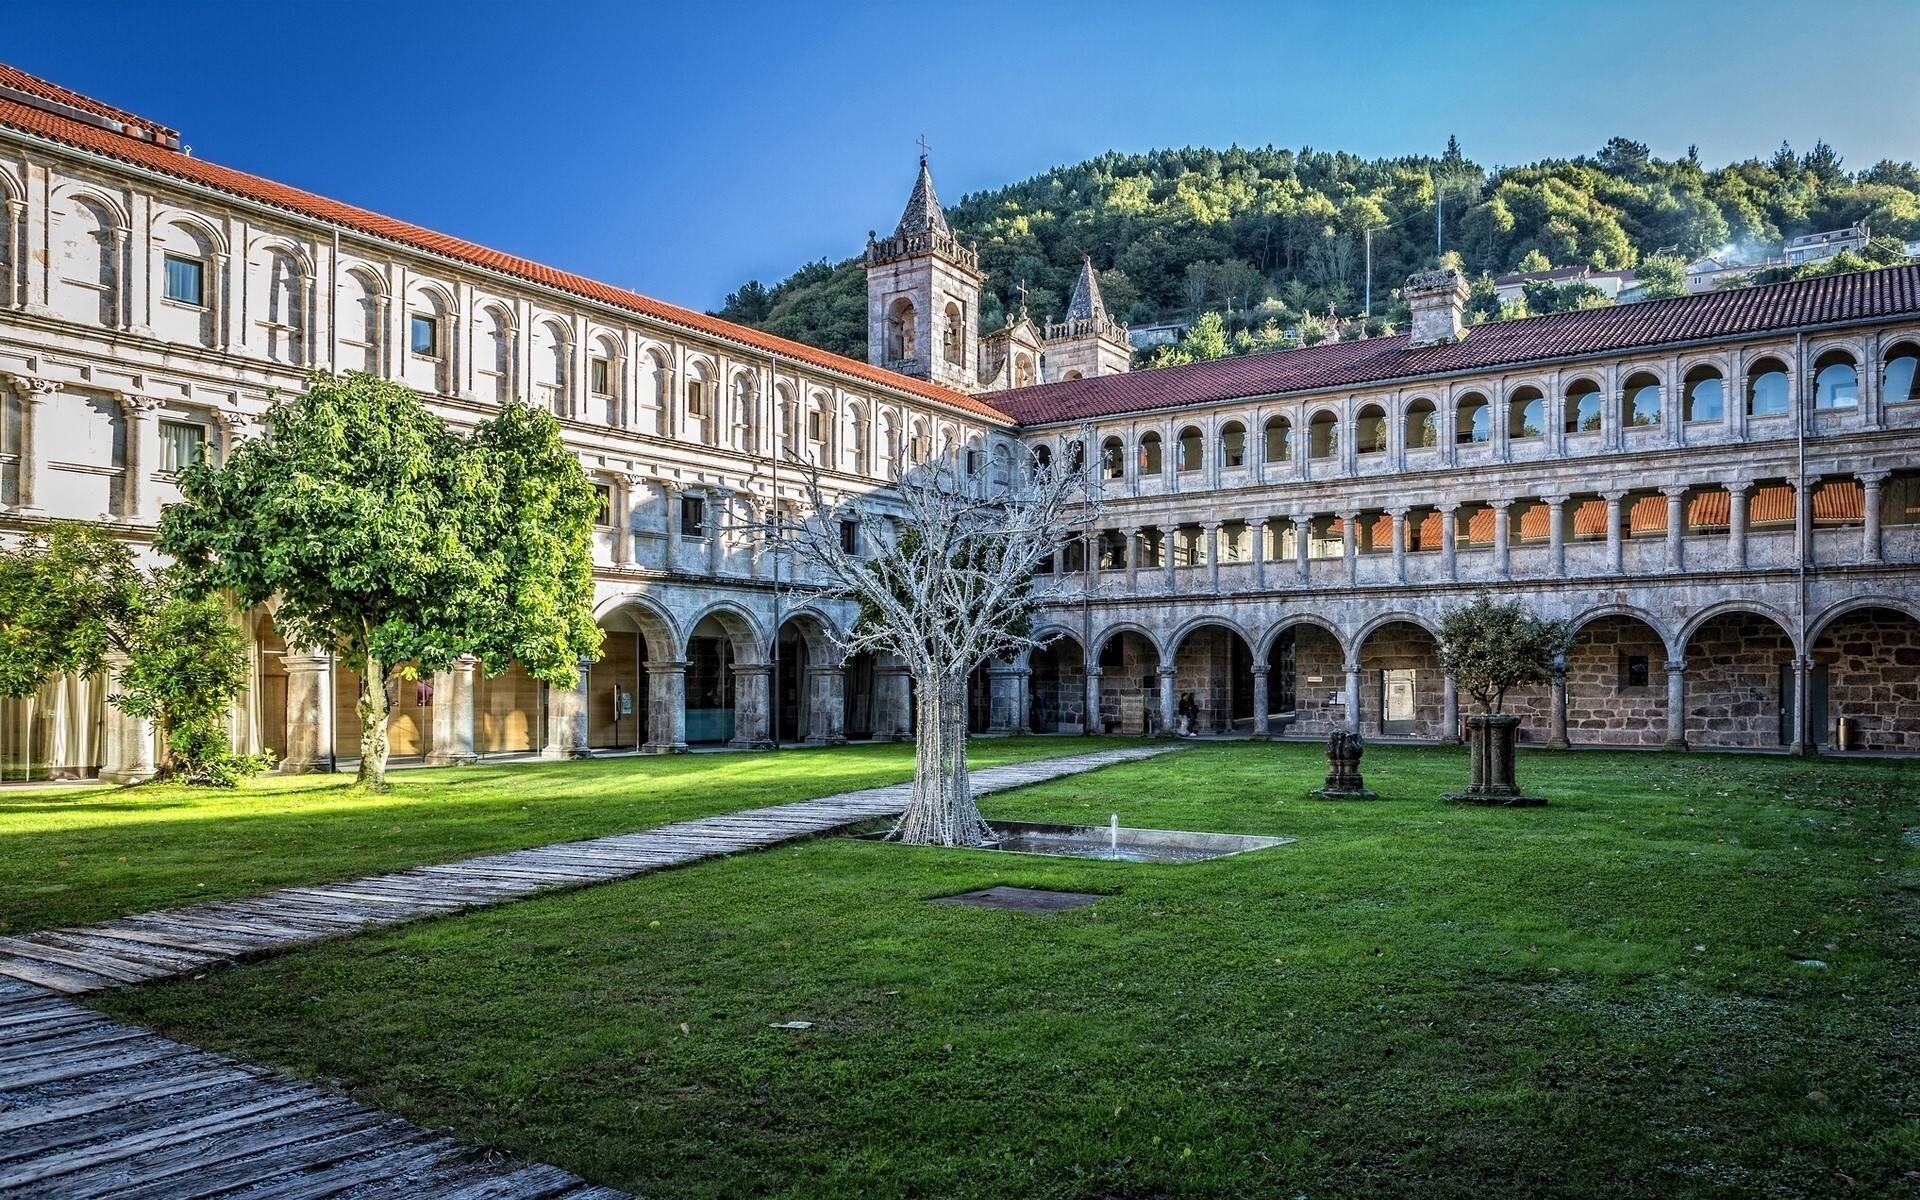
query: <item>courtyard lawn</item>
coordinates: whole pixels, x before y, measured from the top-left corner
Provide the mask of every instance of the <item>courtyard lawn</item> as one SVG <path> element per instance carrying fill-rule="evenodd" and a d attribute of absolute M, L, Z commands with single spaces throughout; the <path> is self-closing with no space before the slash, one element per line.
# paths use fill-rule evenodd
<path fill-rule="evenodd" d="M 1457 809 L 1434 799 L 1465 774 L 1463 753 L 1376 746 L 1363 764 L 1378 802 L 1310 801 L 1325 764 L 1310 745 L 1210 744 L 989 800 L 988 815 L 1296 836 L 1294 845 L 1193 865 L 1149 865 L 926 850 L 833 837 L 345 941 L 190 981 L 101 995 L 102 1008 L 207 1046 L 337 1085 L 369 1103 L 651 1197 L 1422 1197 L 1920 1195 L 1920 772 L 1907 763 L 1612 753 L 1522 754 L 1521 781 L 1553 799 L 1544 810 Z M 925 904 L 926 899 L 999 883 L 1109 893 L 1097 906 L 1042 916 Z M 675 768 L 748 770 L 710 759 Z"/>
<path fill-rule="evenodd" d="M 351 775 L 260 777 L 233 791 L 153 784 L 138 788 L 0 789 L 0 934 L 98 920 L 130 912 L 402 869 L 490 852 L 636 830 L 679 820 L 899 782 L 912 777 L 912 746 L 880 744 L 776 753 L 611 758 L 563 763 L 528 763 L 395 771 L 385 795 L 353 789 Z M 1068 755 L 1126 743 L 1113 739 L 1023 737 L 975 740 L 969 758 L 977 766 Z"/>

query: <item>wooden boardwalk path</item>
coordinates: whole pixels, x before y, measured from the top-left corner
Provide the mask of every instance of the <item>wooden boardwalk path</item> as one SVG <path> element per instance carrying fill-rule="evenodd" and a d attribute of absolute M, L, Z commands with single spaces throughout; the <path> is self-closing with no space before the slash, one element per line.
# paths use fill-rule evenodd
<path fill-rule="evenodd" d="M 672 824 L 640 832 L 503 853 L 358 880 L 296 888 L 0 939 L 0 1196 L 174 1200 L 228 1196 L 250 1200 L 318 1200 L 323 1197 L 429 1200 L 627 1200 L 624 1193 L 591 1185 L 556 1167 L 475 1156 L 451 1139 L 302 1082 L 241 1064 L 112 1020 L 56 993 L 76 995 L 173 976 L 389 925 L 520 899 L 552 889 L 584 886 L 832 831 L 902 811 L 910 786 L 902 784 Z M 1143 746 L 984 769 L 972 775 L 977 794 L 1004 790 L 1165 752 L 1167 746 Z"/>

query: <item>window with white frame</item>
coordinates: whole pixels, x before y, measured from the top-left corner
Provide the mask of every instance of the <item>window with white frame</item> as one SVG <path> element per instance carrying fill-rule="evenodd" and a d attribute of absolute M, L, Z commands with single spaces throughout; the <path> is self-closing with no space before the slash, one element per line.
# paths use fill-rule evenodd
<path fill-rule="evenodd" d="M 205 264 L 200 260 L 167 253 L 164 257 L 164 275 L 165 297 L 168 301 L 199 307 L 205 307 Z"/>
<path fill-rule="evenodd" d="M 611 394 L 611 364 L 607 358 L 597 356 L 590 359 L 589 368 L 589 384 L 592 393 L 597 396 L 607 396 Z"/>
<path fill-rule="evenodd" d="M 160 470 L 164 473 L 177 473 L 189 465 L 202 461 L 205 457 L 208 438 L 206 428 L 199 424 L 161 419 L 158 423 L 159 455 Z"/>

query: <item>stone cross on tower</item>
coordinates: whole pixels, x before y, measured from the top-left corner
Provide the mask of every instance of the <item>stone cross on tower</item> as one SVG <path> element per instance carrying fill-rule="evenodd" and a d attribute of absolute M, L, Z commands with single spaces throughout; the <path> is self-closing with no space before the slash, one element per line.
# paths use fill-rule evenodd
<path fill-rule="evenodd" d="M 920 149 L 920 157 L 924 165 L 930 151 L 930 145 L 922 134 L 915 140 Z"/>

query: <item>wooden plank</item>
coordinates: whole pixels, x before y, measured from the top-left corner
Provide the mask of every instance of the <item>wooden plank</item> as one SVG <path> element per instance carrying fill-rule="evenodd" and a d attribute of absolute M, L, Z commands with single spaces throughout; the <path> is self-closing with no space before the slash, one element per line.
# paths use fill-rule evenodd
<path fill-rule="evenodd" d="M 421 1200 L 505 1200 L 549 1200 L 577 1187 L 584 1182 L 580 1177 L 556 1167 L 543 1164 L 536 1164 L 505 1175 L 462 1186 L 446 1191 L 425 1193 Z"/>
<path fill-rule="evenodd" d="M 138 1043 L 124 1053 L 74 1057 L 58 1056 L 43 1065 L 16 1068 L 13 1064 L 0 1063 L 0 1090 L 20 1090 L 136 1066 L 147 1066 L 196 1052 L 184 1047 L 156 1040 L 154 1044 Z"/>
<path fill-rule="evenodd" d="M 36 942 L 82 953 L 96 953 L 120 960 L 150 965 L 171 974 L 204 966 L 224 956 L 200 951 L 187 951 L 113 939 L 97 927 L 83 927 L 69 930 L 59 929 L 40 931 L 33 935 Z"/>
<path fill-rule="evenodd" d="M 258 1186 L 244 1194 L 244 1200 L 323 1200 L 369 1183 L 387 1183 L 428 1172 L 447 1154 L 460 1152 L 461 1148 L 444 1138 L 428 1137 L 418 1145 L 397 1145 L 374 1152 L 373 1156 L 346 1161 L 291 1179 Z M 411 1196 L 414 1188 L 410 1185 L 403 1190 Z"/>
<path fill-rule="evenodd" d="M 231 1069 L 214 1069 L 102 1088 L 59 1101 L 0 1112 L 0 1136 L 51 1122 L 64 1121 L 91 1114 L 191 1092 L 200 1092 L 242 1078 Z M 0 1154 L 5 1152 L 5 1143 L 0 1141 Z"/>
<path fill-rule="evenodd" d="M 335 1101 L 313 1094 L 303 1095 L 296 1091 L 289 1095 L 276 1096 L 254 1103 L 225 1108 L 210 1114 L 122 1137 L 112 1137 L 91 1145 L 0 1168 L 0 1186 L 18 1186 L 56 1178 L 70 1178 L 76 1174 L 105 1164 L 118 1163 L 152 1149 L 248 1128 L 267 1121 L 313 1111 Z"/>
<path fill-rule="evenodd" d="M 163 969 L 94 952 L 77 952 L 28 940 L 0 935 L 0 953 L 10 954 L 15 960 L 26 959 L 80 970 L 121 982 L 141 982 L 166 973 Z"/>
<path fill-rule="evenodd" d="M 98 1142 L 105 1136 L 128 1138 L 181 1123 L 182 1106 L 134 1107 L 116 1104 L 63 1120 L 15 1132 L 0 1147 L 0 1171 L 7 1169 L 6 1164 L 21 1159 L 50 1157 L 53 1153 Z M 196 1097 L 194 1111 L 218 1111 L 269 1098 L 270 1091 L 240 1073 L 231 1071 L 213 1094 Z M 275 1090 L 290 1099 L 299 1089 L 291 1087 Z"/>
<path fill-rule="evenodd" d="M 203 930 L 192 933 L 171 931 L 179 927 L 155 929 L 153 921 L 136 923 L 133 919 L 122 919 L 87 927 L 111 938 L 192 952 L 210 953 L 225 957 L 231 957 L 269 943 L 264 939 L 244 939 L 236 935 L 219 935 Z"/>
<path fill-rule="evenodd" d="M 123 1157 L 60 1177 L 61 1186 L 86 1194 L 119 1196 L 133 1187 L 157 1192 L 171 1200 L 207 1194 L 195 1186 L 204 1175 L 226 1168 L 239 1177 L 233 1187 L 240 1188 L 284 1174 L 289 1166 L 273 1167 L 272 1160 L 279 1155 L 295 1156 L 304 1148 L 322 1163 L 340 1155 L 337 1139 L 365 1131 L 394 1118 L 302 1087 L 319 1108 L 288 1117 L 270 1114 L 235 1128 L 165 1143 L 130 1157 Z"/>
<path fill-rule="evenodd" d="M 405 1121 L 373 1114 L 376 1123 L 360 1126 L 349 1123 L 302 1141 L 245 1154 L 238 1160 L 194 1165 L 186 1172 L 174 1171 L 128 1189 L 113 1189 L 111 1200 L 201 1200 L 242 1190 L 248 1200 L 270 1193 L 260 1190 L 269 1185 L 292 1186 L 311 1183 L 341 1162 L 406 1147 L 409 1132 L 417 1137 L 422 1131 Z M 336 1192 L 351 1184 L 334 1184 Z"/>

